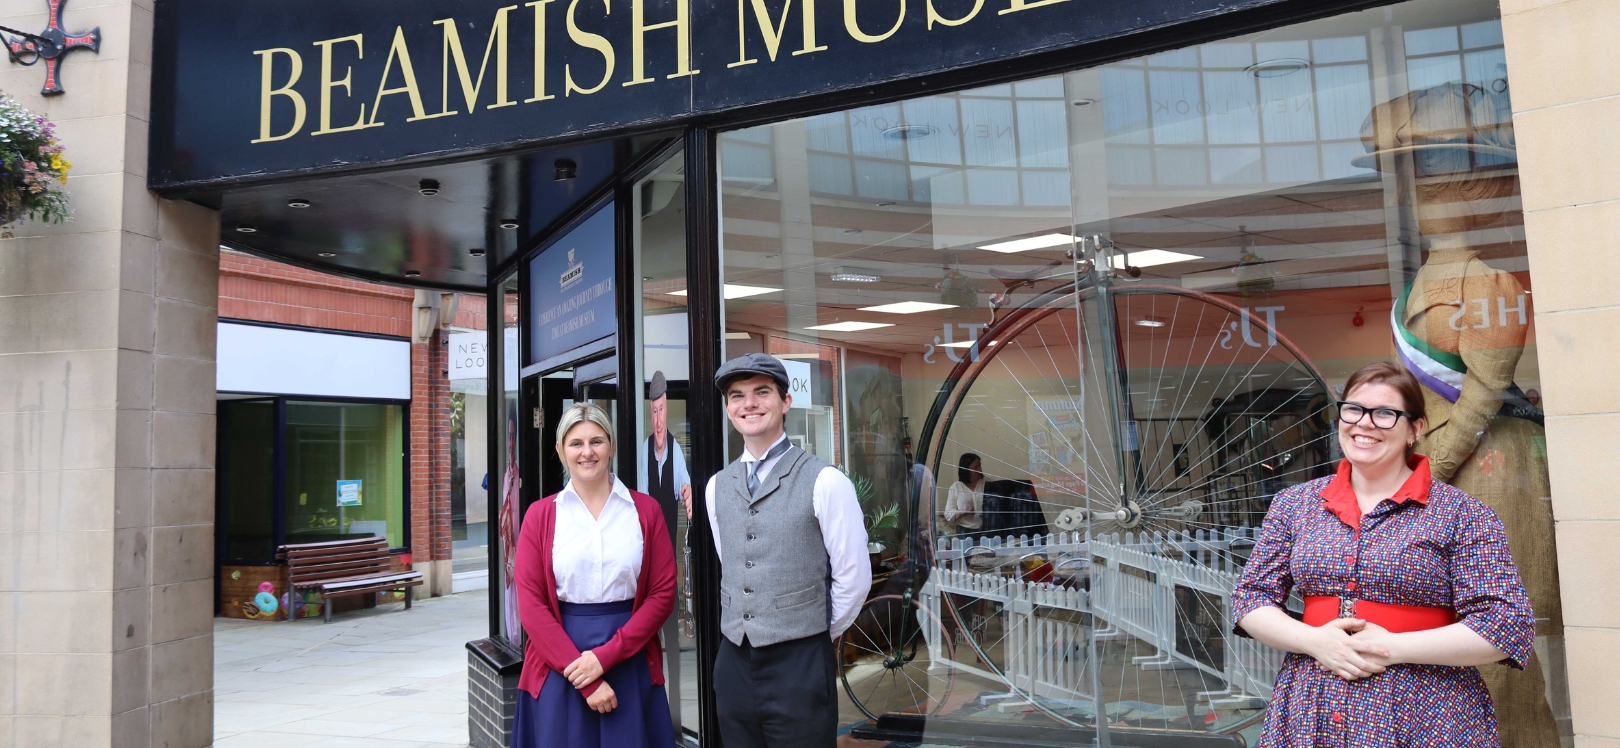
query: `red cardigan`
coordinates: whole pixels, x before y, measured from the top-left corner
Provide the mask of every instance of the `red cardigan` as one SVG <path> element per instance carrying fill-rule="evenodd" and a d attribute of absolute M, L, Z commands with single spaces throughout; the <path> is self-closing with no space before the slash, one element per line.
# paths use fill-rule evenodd
<path fill-rule="evenodd" d="M 556 581 L 552 566 L 556 513 L 555 494 L 534 503 L 525 513 L 517 546 L 515 581 L 520 619 L 527 636 L 519 688 L 537 698 L 551 670 L 562 671 L 582 654 L 561 626 Z M 640 523 L 644 546 L 631 619 L 605 644 L 593 649 L 605 672 L 637 653 L 645 652 L 654 686 L 664 684 L 658 632 L 673 611 L 676 586 L 676 565 L 671 541 L 661 506 L 652 496 L 631 491 Z M 600 685 L 600 678 L 579 691 L 589 697 Z"/>

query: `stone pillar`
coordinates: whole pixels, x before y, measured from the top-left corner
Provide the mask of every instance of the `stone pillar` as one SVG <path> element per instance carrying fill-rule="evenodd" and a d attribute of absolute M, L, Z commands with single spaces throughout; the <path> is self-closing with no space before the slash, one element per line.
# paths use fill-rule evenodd
<path fill-rule="evenodd" d="M 1620 697 L 1620 588 L 1612 582 L 1620 563 L 1620 501 L 1614 500 L 1613 452 L 1620 423 L 1620 265 L 1620 176 L 1620 145 L 1615 124 L 1620 121 L 1620 45 L 1614 44 L 1613 30 L 1620 27 L 1620 4 L 1611 0 L 1503 0 L 1501 7 L 1520 165 L 1523 208 L 1534 290 L 1537 347 L 1547 415 L 1546 434 L 1557 534 L 1575 746 L 1620 746 L 1620 711 L 1612 707 Z"/>
<path fill-rule="evenodd" d="M 42 99 L 43 68 L 0 63 L 0 88 L 54 121 L 74 168 L 68 183 L 76 216 L 61 226 L 24 224 L 0 244 L 0 746 L 105 746 L 195 748 L 212 742 L 212 634 L 214 381 L 218 224 L 215 212 L 193 205 L 159 200 L 145 190 L 152 14 L 149 2 L 112 1 L 97 5 L 68 5 L 63 23 L 71 31 L 101 27 L 101 52 L 73 51 L 60 69 L 66 95 Z M 46 3 L 6 3 L 0 24 L 37 31 L 46 24 Z"/>

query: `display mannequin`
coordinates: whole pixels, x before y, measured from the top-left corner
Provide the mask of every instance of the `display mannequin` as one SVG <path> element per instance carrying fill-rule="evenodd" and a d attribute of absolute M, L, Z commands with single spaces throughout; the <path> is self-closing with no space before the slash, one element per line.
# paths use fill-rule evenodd
<path fill-rule="evenodd" d="M 1413 92 L 1375 107 L 1363 127 L 1363 140 L 1370 152 L 1354 163 L 1386 172 L 1394 168 L 1411 179 L 1412 208 L 1427 250 L 1426 258 L 1394 306 L 1391 320 L 1400 359 L 1423 383 L 1429 425 L 1416 450 L 1429 457 L 1433 475 L 1482 500 L 1499 514 L 1537 618 L 1539 638 L 1563 636 L 1544 432 L 1539 415 L 1512 383 L 1529 332 L 1529 296 L 1515 275 L 1487 264 L 1481 255 L 1515 241 L 1508 229 L 1522 224 L 1512 126 L 1506 99 L 1477 86 L 1452 83 Z M 1541 666 L 1535 659 L 1522 671 L 1497 664 L 1481 668 L 1496 707 L 1504 747 L 1538 748 L 1560 745 Z"/>

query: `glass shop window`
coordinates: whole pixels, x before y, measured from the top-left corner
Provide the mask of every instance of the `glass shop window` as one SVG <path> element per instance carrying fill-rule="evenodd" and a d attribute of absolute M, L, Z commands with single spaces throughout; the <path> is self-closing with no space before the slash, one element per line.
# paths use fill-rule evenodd
<path fill-rule="evenodd" d="M 284 434 L 286 469 L 285 479 L 286 543 L 304 543 L 374 536 L 387 537 L 391 548 L 405 546 L 404 453 L 404 406 L 389 404 L 290 401 L 286 403 Z"/>
<path fill-rule="evenodd" d="M 1537 658 L 1524 672 L 1485 668 L 1502 727 L 1539 746 L 1571 745 L 1540 383 L 1508 83 L 1496 4 L 1480 0 L 1420 0 L 1178 49 L 1066 74 L 765 125 L 722 135 L 719 151 L 725 357 L 757 351 L 776 356 L 803 385 L 788 422 L 793 441 L 850 474 L 866 514 L 876 581 L 861 618 L 841 642 L 840 719 L 855 738 L 885 735 L 873 725 L 920 730 L 931 744 L 1037 726 L 1087 746 L 1098 728 L 1211 744 L 1255 744 L 1282 655 L 1231 633 L 1230 595 L 1276 492 L 1333 473 L 1339 458 L 1331 409 L 1351 371 L 1376 360 L 1408 366 L 1424 384 L 1430 427 L 1419 444 L 1441 478 L 1484 500 L 1502 517 L 1538 618 Z"/>

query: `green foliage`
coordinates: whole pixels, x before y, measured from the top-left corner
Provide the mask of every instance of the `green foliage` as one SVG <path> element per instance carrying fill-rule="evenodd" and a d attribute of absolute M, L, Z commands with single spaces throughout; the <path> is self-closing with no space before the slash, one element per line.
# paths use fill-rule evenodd
<path fill-rule="evenodd" d="M 857 499 L 862 509 L 867 532 L 880 529 L 897 529 L 899 517 L 899 505 L 892 501 L 881 507 L 872 507 L 876 491 L 871 480 L 862 475 L 839 468 L 850 480 L 854 487 Z"/>

